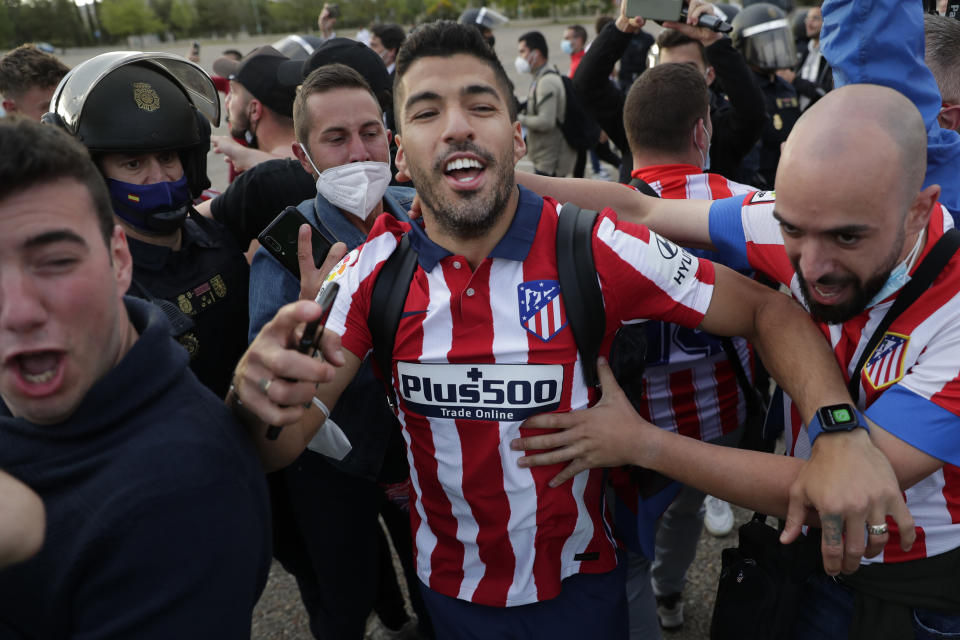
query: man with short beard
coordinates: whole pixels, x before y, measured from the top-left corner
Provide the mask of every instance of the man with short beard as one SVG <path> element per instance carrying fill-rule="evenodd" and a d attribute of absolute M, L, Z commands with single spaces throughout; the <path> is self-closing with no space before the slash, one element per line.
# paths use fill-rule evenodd
<path fill-rule="evenodd" d="M 795 458 L 807 458 L 808 497 L 853 495 L 844 478 L 861 481 L 857 456 L 850 453 L 824 467 L 824 445 L 837 451 L 871 442 L 891 461 L 916 526 L 895 526 L 882 510 L 866 510 L 867 537 L 862 523 L 840 527 L 835 515 L 820 513 L 824 547 L 845 545 L 847 553 L 866 543 L 871 560 L 844 559 L 843 571 L 856 573 L 839 583 L 823 575 L 811 577 L 799 594 L 803 605 L 794 627 L 798 638 L 912 637 L 923 627 L 947 634 L 960 630 L 960 611 L 955 568 L 960 559 L 960 438 L 960 350 L 960 256 L 955 254 L 928 289 L 893 321 L 868 353 L 869 340 L 920 263 L 953 223 L 950 213 L 938 201 L 939 185 L 922 188 L 926 167 L 926 131 L 919 111 L 904 95 L 877 85 L 846 85 L 824 96 L 803 115 L 786 142 L 778 171 L 776 192 L 760 192 L 713 202 L 657 201 L 631 193 L 632 204 L 618 203 L 625 216 L 645 222 L 679 242 L 716 247 L 723 263 L 751 268 L 785 285 L 807 307 L 849 377 L 867 352 L 858 382 L 858 422 L 844 433 L 821 431 L 822 410 L 813 421 L 786 398 L 768 418 L 784 422 L 785 445 L 792 458 L 712 448 L 707 465 L 697 466 L 705 451 L 683 438 L 666 439 L 625 408 L 590 416 L 591 424 L 616 425 L 615 433 L 591 433 L 600 448 L 588 454 L 565 439 L 569 456 L 589 456 L 589 466 L 628 462 L 660 471 L 731 502 L 782 515 L 787 487 L 779 483 L 798 471 Z M 584 193 L 585 182 L 562 185 L 540 179 L 540 188 L 577 194 L 585 206 L 619 194 Z M 803 520 L 803 510 L 790 510 L 785 541 L 797 536 Z M 559 443 L 534 438 L 523 446 L 542 450 Z M 631 450 L 626 441 L 643 441 L 654 456 Z M 866 607 L 884 611 L 883 616 L 855 616 Z M 910 549 L 900 543 L 915 536 L 916 542 Z M 772 510 L 757 501 L 773 499 Z"/>
<path fill-rule="evenodd" d="M 243 171 L 261 162 L 279 157 L 293 157 L 291 147 L 295 139 L 292 112 L 296 88 L 282 84 L 278 77 L 278 68 L 289 59 L 272 46 L 267 45 L 254 50 L 238 61 L 226 56 L 217 59 L 213 65 L 215 74 L 229 78 L 230 86 L 224 105 L 230 127 L 230 136 L 212 136 L 214 151 L 226 155 L 238 171 Z M 247 146 L 240 145 L 239 140 L 245 141 Z"/>
<path fill-rule="evenodd" d="M 516 186 L 512 171 L 526 150 L 504 70 L 475 29 L 450 22 L 425 24 L 409 36 L 398 54 L 395 100 L 398 127 L 396 167 L 413 181 L 422 199 L 422 226 L 381 216 L 363 244 L 345 257 L 328 278 L 341 287 L 323 335 L 324 362 L 291 350 L 298 325 L 319 316 L 318 306 L 306 300 L 283 308 L 262 330 L 237 368 L 235 390 L 228 399 L 243 417 L 267 467 L 281 466 L 298 456 L 327 419 L 312 398 L 332 407 L 371 347 L 370 293 L 383 265 L 405 234 L 418 259 L 394 342 L 390 377 L 411 465 L 411 515 L 421 590 L 438 638 L 626 637 L 624 574 L 605 512 L 603 472 L 576 473 L 573 482 L 558 485 L 550 480 L 560 469 L 521 469 L 509 442 L 524 433 L 520 423 L 540 412 L 579 410 L 596 401 L 599 390 L 586 384 L 559 288 L 556 241 L 559 203 Z M 620 221 L 610 209 L 602 211 L 593 232 L 592 250 L 605 305 L 604 354 L 621 325 L 650 317 L 725 335 L 745 334 L 757 345 L 774 376 L 798 396 L 805 416 L 823 403 L 850 401 L 829 350 L 803 312 L 786 298 L 726 269 L 695 257 L 642 227 Z M 265 424 L 285 425 L 276 441 L 265 439 Z M 809 367 L 794 366 L 801 357 Z"/>

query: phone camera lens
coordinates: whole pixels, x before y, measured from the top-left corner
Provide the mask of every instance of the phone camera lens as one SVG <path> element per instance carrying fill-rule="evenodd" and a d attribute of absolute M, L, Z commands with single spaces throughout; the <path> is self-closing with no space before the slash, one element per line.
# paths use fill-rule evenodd
<path fill-rule="evenodd" d="M 278 253 L 284 253 L 282 247 L 278 241 L 270 236 L 265 237 L 265 242 L 269 245 L 272 250 Z"/>

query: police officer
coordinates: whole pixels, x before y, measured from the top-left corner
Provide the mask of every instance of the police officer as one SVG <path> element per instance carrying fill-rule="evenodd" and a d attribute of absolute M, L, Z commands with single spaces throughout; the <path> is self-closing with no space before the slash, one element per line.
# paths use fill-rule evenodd
<path fill-rule="evenodd" d="M 493 50 L 495 43 L 494 29 L 504 23 L 508 22 L 507 18 L 493 10 L 486 7 L 472 8 L 464 10 L 458 18 L 458 23 L 463 24 L 474 25 L 480 32 L 484 39 Z"/>
<path fill-rule="evenodd" d="M 209 76 L 198 66 L 177 55 L 159 53 L 116 52 L 99 55 L 75 67 L 57 88 L 43 121 L 61 127 L 85 145 L 107 182 L 116 219 L 126 232 L 134 262 L 133 281 L 128 294 L 151 300 L 163 308 L 171 322 L 176 339 L 191 353 L 191 368 L 203 384 L 220 396 L 226 395 L 233 368 L 246 346 L 249 268 L 238 246 L 222 225 L 197 214 L 192 204 L 211 183 L 206 174 L 206 159 L 210 144 L 211 121 L 219 124 L 220 106 L 216 90 Z"/>
<path fill-rule="evenodd" d="M 787 17 L 782 9 L 770 3 L 757 3 L 746 7 L 736 15 L 732 23 L 734 28 L 731 35 L 734 45 L 742 54 L 753 71 L 764 96 L 767 114 L 759 142 L 743 161 L 745 182 L 764 189 L 772 189 L 780 154 L 780 148 L 800 115 L 799 98 L 794 86 L 776 74 L 778 69 L 793 69 L 797 61 L 795 46 Z"/>

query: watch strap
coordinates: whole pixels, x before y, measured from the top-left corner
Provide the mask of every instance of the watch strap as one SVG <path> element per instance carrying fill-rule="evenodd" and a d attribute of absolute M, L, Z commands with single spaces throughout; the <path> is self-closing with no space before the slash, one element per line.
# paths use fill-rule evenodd
<path fill-rule="evenodd" d="M 817 437 L 825 432 L 820 419 L 820 412 L 817 411 L 807 425 L 807 432 L 810 445 L 812 447 Z M 847 429 L 851 431 L 855 428 L 864 428 L 869 434 L 869 427 L 864 413 L 854 407 L 854 412 L 858 419 L 859 424 L 855 427 Z M 838 431 L 825 431 L 829 433 Z"/>

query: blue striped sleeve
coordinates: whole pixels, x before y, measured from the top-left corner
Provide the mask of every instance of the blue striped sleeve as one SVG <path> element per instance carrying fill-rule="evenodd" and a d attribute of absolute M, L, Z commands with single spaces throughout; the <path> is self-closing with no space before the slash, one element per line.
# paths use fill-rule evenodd
<path fill-rule="evenodd" d="M 888 432 L 918 449 L 940 460 L 953 465 L 960 465 L 960 417 L 918 394 L 898 384 L 882 394 L 865 412 L 871 420 Z"/>

